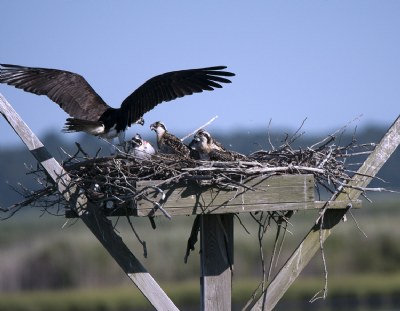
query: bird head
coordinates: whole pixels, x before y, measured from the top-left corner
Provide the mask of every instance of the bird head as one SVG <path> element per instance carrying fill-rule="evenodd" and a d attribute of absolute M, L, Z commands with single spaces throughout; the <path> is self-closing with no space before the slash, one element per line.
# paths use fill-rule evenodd
<path fill-rule="evenodd" d="M 200 138 L 198 137 L 194 137 L 193 139 L 188 146 L 189 146 L 190 149 L 194 150 L 198 150 L 200 147 Z"/>
<path fill-rule="evenodd" d="M 194 136 L 194 138 L 205 143 L 209 145 L 211 145 L 213 142 L 212 138 L 209 132 L 205 131 L 204 129 L 200 129 L 199 132 L 198 130 Z"/>
<path fill-rule="evenodd" d="M 165 126 L 161 121 L 158 121 L 150 125 L 150 129 L 156 132 L 158 136 L 159 135 L 163 135 L 167 130 Z"/>
<path fill-rule="evenodd" d="M 143 140 L 140 134 L 137 133 L 133 138 L 132 136 L 132 142 L 133 146 L 137 147 L 142 145 L 143 144 Z"/>
<path fill-rule="evenodd" d="M 208 152 L 209 148 L 208 137 L 207 135 L 204 135 L 205 130 L 200 130 L 195 134 L 193 139 L 189 146 L 191 149 L 196 150 L 202 152 Z"/>

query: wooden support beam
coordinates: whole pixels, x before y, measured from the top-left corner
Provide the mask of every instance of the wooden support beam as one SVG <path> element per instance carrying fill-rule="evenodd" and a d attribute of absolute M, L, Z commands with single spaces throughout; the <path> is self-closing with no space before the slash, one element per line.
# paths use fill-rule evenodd
<path fill-rule="evenodd" d="M 85 224 L 93 233 L 103 246 L 120 266 L 130 279 L 138 288 L 154 307 L 157 310 L 178 310 L 178 309 L 162 289 L 137 258 L 133 254 L 125 244 L 120 236 L 116 234 L 112 222 L 103 215 L 100 209 L 89 202 L 83 206 L 80 217 Z"/>
<path fill-rule="evenodd" d="M 56 183 L 61 194 L 63 194 L 69 201 L 69 193 L 66 193 L 66 184 L 69 184 L 70 179 L 63 168 L 59 164 L 51 155 L 40 141 L 7 101 L 0 92 L 0 112 L 13 129 L 25 144 L 36 159 L 43 167 L 52 180 Z"/>
<path fill-rule="evenodd" d="M 276 276 L 267 287 L 265 291 L 254 305 L 251 310 L 272 310 L 311 259 L 320 248 L 320 241 L 324 242 L 332 232 L 332 228 L 338 223 L 346 213 L 347 209 L 341 210 L 327 210 L 324 217 L 324 222 L 322 226 L 322 231 L 320 224 L 315 224 Z M 348 183 L 349 186 L 362 188 L 367 186 L 383 165 L 389 158 L 396 149 L 400 143 L 400 116 L 384 136 L 381 141 Z M 335 199 L 345 201 L 356 200 L 362 192 L 360 190 L 346 188 Z"/>
<path fill-rule="evenodd" d="M 201 310 L 206 311 L 217 310 L 226 311 L 231 310 L 232 271 L 233 267 L 233 214 L 215 215 L 200 215 L 201 227 L 200 231 L 201 237 L 201 249 L 200 253 L 201 259 Z"/>
<path fill-rule="evenodd" d="M 28 148 L 57 185 L 59 190 L 70 203 L 72 208 L 76 209 L 82 220 L 117 262 L 123 270 L 154 307 L 158 310 L 167 310 L 176 311 L 178 309 L 157 283 L 122 241 L 121 237 L 116 234 L 111 222 L 102 214 L 102 209 L 88 202 L 86 196 L 73 189 L 68 188 L 70 178 L 60 165 L 49 153 L 33 132 L 29 128 L 2 95 L 0 93 L 0 112 L 9 123 Z"/>

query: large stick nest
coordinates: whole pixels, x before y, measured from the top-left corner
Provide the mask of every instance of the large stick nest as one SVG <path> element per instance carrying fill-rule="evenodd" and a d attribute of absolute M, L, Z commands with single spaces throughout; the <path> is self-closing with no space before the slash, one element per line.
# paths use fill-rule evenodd
<path fill-rule="evenodd" d="M 260 150 L 249 155 L 246 160 L 227 162 L 201 161 L 174 156 L 157 154 L 150 160 L 138 161 L 131 155 L 123 153 L 109 157 L 90 157 L 78 143 L 75 155 L 69 155 L 62 165 L 72 178 L 71 187 L 76 186 L 87 194 L 89 199 L 104 205 L 112 201 L 114 207 L 137 200 L 141 195 L 136 189 L 136 182 L 144 180 L 159 180 L 161 185 L 182 182 L 199 182 L 209 186 L 236 189 L 246 177 L 267 176 L 282 174 L 313 174 L 316 182 L 316 189 L 320 192 L 333 193 L 355 174 L 354 162 L 347 159 L 357 156 L 368 154 L 373 150 L 374 143 L 360 144 L 354 139 L 344 146 L 335 145 L 336 137 L 331 135 L 309 147 L 302 149 L 295 149 L 291 146 L 296 137 L 286 138 L 283 144 L 277 148 L 271 147 L 270 151 Z M 58 192 L 55 186 L 47 181 L 46 174 L 39 166 L 34 173 L 43 187 L 37 191 L 31 191 L 27 189 L 20 191 L 25 197 L 24 201 L 15 205 L 13 211 L 29 204 L 45 208 L 48 212 L 49 207 L 59 206 L 68 207 L 68 204 Z"/>
<path fill-rule="evenodd" d="M 307 148 L 293 148 L 293 143 L 299 136 L 296 131 L 294 137 L 286 137 L 283 144 L 276 149 L 272 144 L 270 150 L 260 150 L 249 155 L 243 160 L 228 162 L 202 161 L 158 154 L 150 160 L 138 161 L 131 155 L 123 153 L 109 157 L 90 157 L 78 143 L 75 155 L 68 155 L 63 164 L 72 181 L 69 186 L 84 192 L 89 199 L 107 208 L 111 206 L 113 210 L 125 205 L 136 206 L 131 203 L 143 198 L 143 194 L 135 188 L 138 181 L 158 180 L 156 187 L 177 183 L 187 183 L 194 182 L 213 187 L 233 189 L 246 186 L 242 183 L 248 178 L 262 176 L 266 177 L 281 174 L 313 174 L 317 193 L 334 194 L 341 190 L 352 177 L 365 156 L 372 152 L 375 147 L 375 143 L 359 144 L 354 138 L 347 144 L 343 146 L 336 145 L 337 137 L 333 134 Z M 273 212 L 249 213 L 259 226 L 258 236 L 263 277 L 260 286 L 263 293 L 266 283 L 270 278 L 273 265 L 278 261 L 279 255 L 276 250 L 281 249 L 289 221 L 294 211 L 277 211 Z M 42 189 L 34 191 L 24 188 L 18 191 L 25 196 L 25 200 L 5 210 L 10 214 L 6 218 L 10 217 L 22 207 L 30 205 L 42 207 L 44 211 L 64 215 L 65 209 L 70 207 L 55 185 L 50 181 L 42 167 L 30 172 L 36 176 Z M 268 272 L 264 261 L 263 238 L 272 223 L 276 223 L 277 231 Z M 195 247 L 199 230 L 199 217 L 196 217 L 188 241 L 184 261 L 187 262 L 190 253 Z M 138 240 L 142 244 L 145 258 L 147 254 L 146 242 L 140 239 L 128 217 L 129 223 Z M 150 217 L 153 228 L 155 228 L 154 219 Z M 325 276 L 327 273 L 325 261 L 324 262 Z M 324 260 L 323 247 L 321 242 L 322 255 Z M 325 297 L 327 284 L 323 290 Z M 165 215 L 169 215 L 159 206 Z M 58 208 L 55 212 L 49 208 Z"/>

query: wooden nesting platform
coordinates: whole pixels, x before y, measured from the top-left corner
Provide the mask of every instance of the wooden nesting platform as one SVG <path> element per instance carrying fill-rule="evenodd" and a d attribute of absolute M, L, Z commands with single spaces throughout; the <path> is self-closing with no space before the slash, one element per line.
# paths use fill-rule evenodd
<path fill-rule="evenodd" d="M 292 174 L 288 175 L 262 176 L 247 179 L 235 190 L 230 190 L 217 187 L 202 185 L 193 181 L 182 182 L 170 185 L 162 184 L 162 180 L 141 181 L 136 183 L 137 192 L 143 191 L 146 195 L 146 199 L 141 199 L 136 202 L 126 203 L 112 209 L 106 209 L 107 216 L 159 216 L 163 215 L 162 211 L 155 209 L 155 203 L 160 204 L 171 216 L 203 214 L 218 214 L 266 211 L 307 210 L 319 209 L 327 202 L 323 201 L 315 201 L 315 191 L 314 178 L 312 174 Z M 347 205 L 339 201 L 328 202 L 330 208 L 343 208 Z M 74 211 L 66 211 L 66 217 L 71 218 L 79 217 Z M 351 203 L 353 208 L 361 208 L 361 201 L 357 200 Z"/>

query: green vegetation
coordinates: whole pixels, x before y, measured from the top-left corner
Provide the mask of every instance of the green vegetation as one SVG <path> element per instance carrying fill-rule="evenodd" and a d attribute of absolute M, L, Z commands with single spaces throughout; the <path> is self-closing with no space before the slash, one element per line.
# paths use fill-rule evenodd
<path fill-rule="evenodd" d="M 98 288 L 55 291 L 40 291 L 0 294 L 0 310 L 15 311 L 13 310 L 36 311 L 54 310 L 63 311 L 90 311 L 101 310 L 105 311 L 140 310 L 152 310 L 151 306 L 135 287 L 126 285 L 109 288 Z M 332 301 L 345 298 L 367 303 L 371 296 L 383 297 L 400 295 L 400 273 L 390 275 L 358 275 L 329 278 L 329 295 L 325 303 L 325 307 L 330 305 Z M 193 280 L 180 283 L 165 283 L 161 285 L 177 306 L 183 309 L 193 306 L 199 306 L 199 280 Z M 308 302 L 313 295 L 323 286 L 321 278 L 311 277 L 304 278 L 300 277 L 284 296 L 283 301 L 300 301 L 310 309 L 315 305 Z M 258 284 L 258 279 L 240 279 L 233 285 L 233 304 L 238 307 L 243 306 L 247 301 Z"/>
<path fill-rule="evenodd" d="M 60 311 L 75 310 L 85 310 L 89 311 L 93 310 L 122 310 L 148 308 L 148 304 L 139 291 L 132 288 L 124 287 L 120 287 L 113 289 L 86 289 L 74 290 L 52 291 L 38 291 L 25 293 L 11 294 L 4 294 L 0 296 L 0 310 L 18 310 L 35 311 L 56 310 Z"/>
<path fill-rule="evenodd" d="M 38 212 L 30 211 L 15 215 L 12 219 L 0 223 L 0 310 L 108 310 L 149 309 L 148 303 L 124 275 L 120 269 L 80 221 L 63 227 L 65 219 L 48 215 L 40 217 Z M 397 201 L 372 204 L 366 202 L 362 209 L 352 211 L 359 225 L 368 234 L 366 239 L 349 215 L 347 222 L 340 224 L 325 245 L 325 250 L 329 274 L 328 284 L 329 292 L 327 301 L 318 303 L 327 306 L 330 301 L 344 297 L 352 297 L 361 301 L 371 296 L 394 296 L 400 293 L 400 245 L 398 241 L 400 230 L 398 223 L 400 212 Z M 178 217 L 170 221 L 161 217 L 156 219 L 158 229 L 152 230 L 147 219 L 133 219 L 135 228 L 147 243 L 149 255 L 147 259 L 142 257 L 142 249 L 125 221 L 120 218 L 117 228 L 128 245 L 141 260 L 178 306 L 198 305 L 200 288 L 198 279 L 199 267 L 198 246 L 189 258 L 188 264 L 183 264 L 183 257 L 193 217 Z M 256 224 L 249 217 L 241 216 L 242 220 L 250 235 L 236 221 L 235 238 L 235 266 L 233 284 L 233 300 L 236 305 L 243 306 L 261 281 Z M 317 255 L 286 294 L 282 301 L 300 301 L 305 304 L 323 286 L 323 269 L 321 257 Z M 314 212 L 298 212 L 292 219 L 291 233 L 286 236 L 278 267 L 282 264 L 310 227 L 316 216 Z M 264 251 L 267 258 L 271 250 L 276 228 L 272 227 L 264 243 Z"/>

